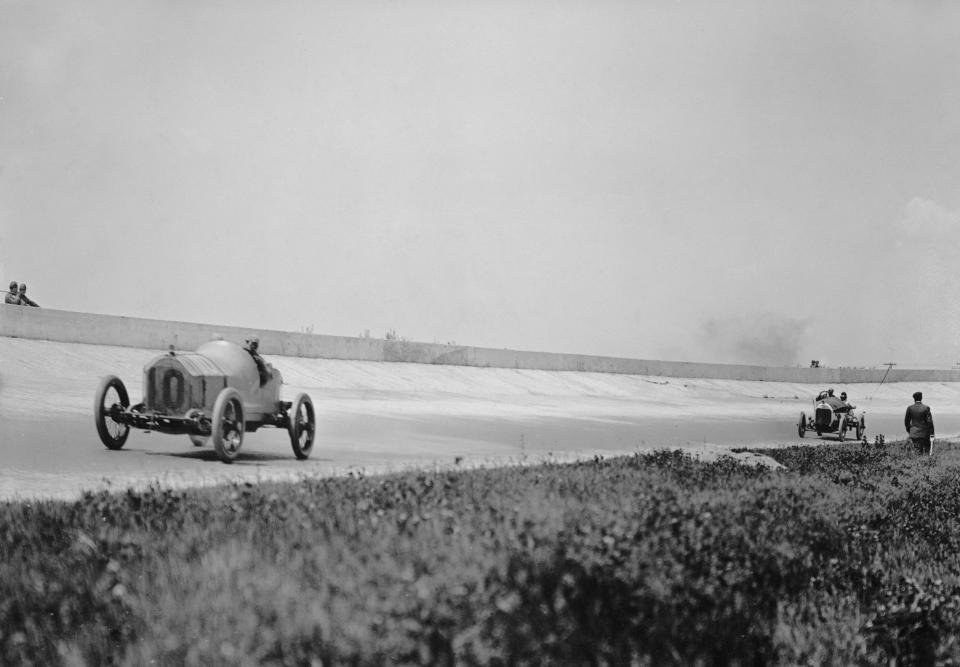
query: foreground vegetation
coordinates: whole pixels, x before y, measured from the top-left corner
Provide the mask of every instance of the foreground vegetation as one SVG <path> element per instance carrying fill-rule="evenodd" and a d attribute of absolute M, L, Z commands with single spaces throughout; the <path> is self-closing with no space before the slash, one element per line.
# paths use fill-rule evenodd
<path fill-rule="evenodd" d="M 243 485 L 185 492 L 157 488 L 142 492 L 88 494 L 76 503 L 45 502 L 0 504 L 0 664 L 165 664 L 169 665 L 508 664 L 923 664 L 960 662 L 955 630 L 960 624 L 960 453 L 938 445 L 937 457 L 919 459 L 897 445 L 880 448 L 848 445 L 765 451 L 788 468 L 780 471 L 740 465 L 730 459 L 700 464 L 675 451 L 566 465 L 304 481 L 293 485 Z"/>

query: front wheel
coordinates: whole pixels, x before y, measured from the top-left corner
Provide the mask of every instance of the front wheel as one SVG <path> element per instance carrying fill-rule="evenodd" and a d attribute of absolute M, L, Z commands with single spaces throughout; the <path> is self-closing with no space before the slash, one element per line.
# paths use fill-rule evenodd
<path fill-rule="evenodd" d="M 288 430 L 293 451 L 297 459 L 304 460 L 309 457 L 314 443 L 316 431 L 316 423 L 314 407 L 308 394 L 301 393 L 296 396 L 289 414 Z"/>
<path fill-rule="evenodd" d="M 801 439 L 805 436 L 806 426 L 806 420 L 805 413 L 801 411 L 800 415 L 800 419 L 798 425 L 798 434 Z"/>
<path fill-rule="evenodd" d="M 211 429 L 212 433 L 211 438 L 218 457 L 225 463 L 231 463 L 235 460 L 242 445 L 245 426 L 242 399 L 240 393 L 234 388 L 226 387 L 218 395 L 213 408 Z"/>
<path fill-rule="evenodd" d="M 845 432 L 847 427 L 846 420 L 847 422 L 846 415 L 841 415 L 838 426 L 838 437 L 840 442 L 843 442 L 845 439 Z"/>
<path fill-rule="evenodd" d="M 129 425 L 116 421 L 113 416 L 118 409 L 126 411 L 130 404 L 128 393 L 122 381 L 114 375 L 109 375 L 101 379 L 96 394 L 94 404 L 94 414 L 97 431 L 102 442 L 108 449 L 118 450 L 124 446 L 129 434 Z"/>

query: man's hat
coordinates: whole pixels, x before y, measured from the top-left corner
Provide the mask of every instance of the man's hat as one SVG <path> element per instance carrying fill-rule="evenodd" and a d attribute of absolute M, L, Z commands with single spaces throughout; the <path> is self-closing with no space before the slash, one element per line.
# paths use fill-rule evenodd
<path fill-rule="evenodd" d="M 15 281 L 11 281 L 9 285 L 9 289 L 12 290 L 16 290 L 18 286 L 17 282 Z"/>
<path fill-rule="evenodd" d="M 25 291 L 27 287 L 26 283 L 21 283 L 19 287 L 20 292 L 21 291 Z"/>

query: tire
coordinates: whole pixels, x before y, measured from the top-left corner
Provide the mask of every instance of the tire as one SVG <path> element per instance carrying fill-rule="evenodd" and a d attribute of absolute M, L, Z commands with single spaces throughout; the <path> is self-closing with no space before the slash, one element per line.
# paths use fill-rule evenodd
<path fill-rule="evenodd" d="M 242 398 L 239 392 L 235 388 L 227 387 L 218 394 L 213 408 L 211 428 L 212 432 L 211 439 L 218 457 L 225 463 L 232 463 L 236 458 L 242 445 L 245 427 Z"/>
<path fill-rule="evenodd" d="M 846 421 L 847 421 L 846 415 L 841 415 L 838 426 L 838 437 L 840 442 L 843 442 L 845 439 L 845 434 L 847 427 Z"/>
<path fill-rule="evenodd" d="M 130 404 L 128 393 L 122 381 L 114 375 L 109 375 L 101 378 L 96 394 L 94 404 L 94 413 L 97 432 L 103 444 L 109 449 L 118 450 L 123 447 L 129 435 L 129 425 L 120 423 L 114 420 L 109 414 L 112 407 L 118 404 L 126 411 Z"/>
<path fill-rule="evenodd" d="M 292 448 L 297 459 L 304 460 L 308 458 L 312 450 L 316 434 L 316 421 L 314 407 L 309 395 L 300 392 L 296 397 L 290 410 L 288 424 L 288 431 Z"/>
<path fill-rule="evenodd" d="M 800 415 L 800 419 L 798 425 L 798 434 L 801 439 L 805 436 L 806 426 L 806 420 L 805 413 L 801 411 Z"/>

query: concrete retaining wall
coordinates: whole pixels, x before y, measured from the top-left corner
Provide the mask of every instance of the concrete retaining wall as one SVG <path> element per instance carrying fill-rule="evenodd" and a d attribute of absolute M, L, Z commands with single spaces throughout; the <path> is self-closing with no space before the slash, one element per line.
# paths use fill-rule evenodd
<path fill-rule="evenodd" d="M 67 342 L 167 350 L 171 344 L 182 350 L 191 350 L 216 335 L 241 343 L 251 335 L 259 336 L 262 354 L 297 357 L 439 364 L 463 366 L 615 373 L 655 376 L 787 382 L 818 384 L 878 383 L 883 379 L 886 369 L 857 369 L 774 367 L 631 359 L 421 343 L 417 342 L 319 335 L 92 314 L 0 304 L 0 336 Z M 960 370 L 893 369 L 885 382 L 927 381 L 960 382 Z"/>

